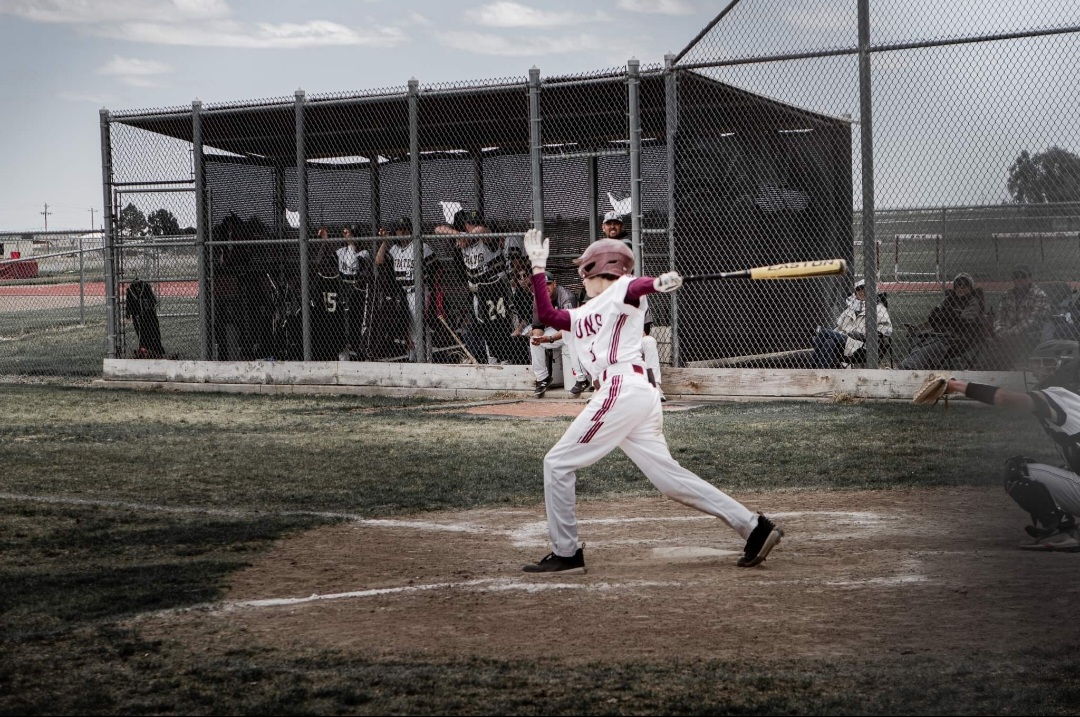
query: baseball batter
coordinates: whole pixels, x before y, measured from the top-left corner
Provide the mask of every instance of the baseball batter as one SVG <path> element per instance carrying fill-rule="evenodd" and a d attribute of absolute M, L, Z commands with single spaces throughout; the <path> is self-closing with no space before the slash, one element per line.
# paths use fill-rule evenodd
<path fill-rule="evenodd" d="M 706 481 L 681 466 L 671 455 L 662 431 L 663 419 L 659 392 L 649 382 L 641 360 L 643 328 L 648 293 L 675 291 L 683 282 L 677 271 L 655 277 L 632 278 L 634 260 L 632 251 L 621 241 L 605 239 L 594 242 L 575 262 L 590 300 L 581 307 L 567 310 L 552 307 L 545 280 L 548 243 L 535 228 L 525 234 L 525 248 L 532 265 L 534 295 L 540 322 L 563 332 L 575 357 L 601 385 L 587 405 L 544 459 L 545 500 L 552 551 L 538 563 L 524 566 L 524 572 L 549 574 L 585 571 L 583 550 L 579 543 L 575 507 L 576 470 L 597 462 L 617 447 L 622 449 L 664 495 L 721 519 L 747 541 L 738 565 L 748 567 L 760 564 L 780 541 L 783 531 L 763 515 L 754 513 Z"/>

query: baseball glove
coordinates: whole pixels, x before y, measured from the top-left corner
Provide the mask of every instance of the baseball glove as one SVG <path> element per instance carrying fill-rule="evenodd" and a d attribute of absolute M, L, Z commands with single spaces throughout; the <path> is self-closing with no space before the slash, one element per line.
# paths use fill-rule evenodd
<path fill-rule="evenodd" d="M 927 377 L 916 392 L 913 398 L 913 402 L 918 405 L 934 405 L 944 397 L 946 410 L 948 406 L 947 388 L 948 382 L 952 379 L 948 375 L 940 373 L 934 373 Z"/>

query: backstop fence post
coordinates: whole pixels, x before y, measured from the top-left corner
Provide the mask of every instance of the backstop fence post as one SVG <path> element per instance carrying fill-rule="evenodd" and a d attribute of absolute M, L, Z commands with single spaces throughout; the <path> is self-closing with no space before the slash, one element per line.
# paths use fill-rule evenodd
<path fill-rule="evenodd" d="M 309 243 L 308 195 L 308 180 L 306 164 L 305 127 L 305 115 L 306 93 L 299 88 L 295 93 L 296 167 L 297 172 L 299 224 L 298 235 L 302 340 L 304 361 L 312 361 L 312 335 L 310 301 Z"/>
<path fill-rule="evenodd" d="M 629 152 L 631 203 L 631 245 L 635 260 L 635 274 L 640 277 L 644 272 L 644 266 L 642 246 L 641 179 L 641 129 L 640 106 L 640 62 L 632 57 L 627 63 L 627 97 L 629 128 Z"/>
<path fill-rule="evenodd" d="M 665 83 L 665 108 L 667 183 L 667 222 L 669 267 L 673 269 L 677 267 L 675 254 L 676 246 L 675 236 L 676 226 L 675 201 L 675 148 L 678 116 L 677 109 L 677 77 L 674 67 L 676 56 L 670 53 L 665 55 L 664 79 Z M 679 292 L 671 292 L 670 297 L 670 335 L 672 355 L 672 365 L 676 367 L 680 366 L 680 357 L 678 323 Z"/>
<path fill-rule="evenodd" d="M 412 337 L 416 362 L 428 361 L 429 356 L 425 342 L 424 310 L 426 303 L 424 277 L 422 228 L 419 120 L 419 81 L 415 78 L 411 78 L 408 83 L 409 144 L 412 230 L 414 295 L 412 323 Z"/>
<path fill-rule="evenodd" d="M 115 268 L 116 249 L 114 245 L 115 239 L 115 232 L 112 191 L 113 176 L 111 138 L 110 133 L 110 115 L 108 109 L 102 108 L 99 113 L 102 166 L 104 231 L 103 241 L 104 257 L 105 294 L 106 351 L 108 358 L 119 358 L 119 334 L 117 320 L 117 293 L 118 289 Z"/>
<path fill-rule="evenodd" d="M 540 68 L 532 67 L 529 71 L 529 101 L 530 123 L 530 154 L 532 181 L 532 190 L 533 208 L 532 227 L 543 233 L 544 229 L 543 173 L 542 162 L 542 143 L 540 109 Z"/>
<path fill-rule="evenodd" d="M 875 237 L 873 142 L 872 115 L 870 25 L 869 0 L 858 0 L 858 11 L 860 106 L 860 123 L 862 162 L 862 234 L 864 267 L 866 322 L 865 332 L 866 368 L 877 369 L 879 360 L 877 322 L 876 244 Z"/>
<path fill-rule="evenodd" d="M 193 164 L 195 191 L 196 225 L 195 251 L 196 255 L 198 346 L 200 360 L 206 361 L 210 359 L 207 303 L 210 289 L 207 280 L 207 258 L 206 254 L 207 226 L 205 182 L 205 171 L 202 130 L 202 102 L 197 99 L 192 102 L 192 122 Z"/>

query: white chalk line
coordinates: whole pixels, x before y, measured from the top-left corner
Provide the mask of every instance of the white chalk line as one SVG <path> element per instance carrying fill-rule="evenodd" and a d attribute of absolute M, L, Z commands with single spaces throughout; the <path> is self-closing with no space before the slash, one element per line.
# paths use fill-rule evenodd
<path fill-rule="evenodd" d="M 518 591 L 532 594 L 551 591 L 572 590 L 591 592 L 608 592 L 613 590 L 658 587 L 683 587 L 682 583 L 675 581 L 630 581 L 621 583 L 599 582 L 595 583 L 533 582 L 502 578 L 485 578 L 459 582 L 448 582 L 362 590 L 327 594 L 313 594 L 307 597 L 287 598 L 275 598 L 227 601 L 159 611 L 143 615 L 149 617 L 194 612 L 224 613 L 248 609 L 288 607 L 321 602 L 369 598 L 390 595 L 400 595 L 439 590 L 464 590 L 470 592 L 505 592 Z"/>

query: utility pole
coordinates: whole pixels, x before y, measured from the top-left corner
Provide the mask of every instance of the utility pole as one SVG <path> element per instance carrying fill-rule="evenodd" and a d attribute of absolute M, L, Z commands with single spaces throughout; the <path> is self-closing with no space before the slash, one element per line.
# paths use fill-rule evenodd
<path fill-rule="evenodd" d="M 48 215 L 52 213 L 48 211 L 48 205 L 46 202 L 44 205 L 44 211 L 40 213 L 45 217 L 44 225 L 44 229 L 47 233 L 48 229 Z"/>
<path fill-rule="evenodd" d="M 92 233 L 95 230 L 94 217 L 95 208 L 90 208 L 89 211 L 91 215 L 91 222 L 90 229 Z"/>

